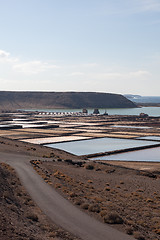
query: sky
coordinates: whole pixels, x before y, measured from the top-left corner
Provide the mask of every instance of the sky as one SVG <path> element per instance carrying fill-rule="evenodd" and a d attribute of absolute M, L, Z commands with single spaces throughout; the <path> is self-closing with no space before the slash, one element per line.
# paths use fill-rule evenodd
<path fill-rule="evenodd" d="M 160 0 L 50 0 L 0 0 L 0 90 L 25 91 L 87 91 L 106 92 L 124 94 L 139 94 L 145 96 L 160 96 Z"/>

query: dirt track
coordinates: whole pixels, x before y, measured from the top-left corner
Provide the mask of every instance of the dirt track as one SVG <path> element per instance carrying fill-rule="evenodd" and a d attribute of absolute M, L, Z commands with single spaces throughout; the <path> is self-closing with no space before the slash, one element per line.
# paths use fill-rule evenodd
<path fill-rule="evenodd" d="M 32 158 L 26 155 L 2 153 L 1 151 L 0 158 L 0 162 L 4 162 L 10 164 L 16 171 L 25 187 L 33 199 L 50 219 L 57 224 L 82 239 L 87 240 L 116 240 L 114 239 L 123 240 L 129 240 L 133 239 L 133 238 L 114 229 L 105 224 L 99 222 L 93 218 L 82 212 L 77 208 L 75 207 L 60 195 L 52 188 L 45 183 L 38 174 L 34 171 L 29 162 Z"/>

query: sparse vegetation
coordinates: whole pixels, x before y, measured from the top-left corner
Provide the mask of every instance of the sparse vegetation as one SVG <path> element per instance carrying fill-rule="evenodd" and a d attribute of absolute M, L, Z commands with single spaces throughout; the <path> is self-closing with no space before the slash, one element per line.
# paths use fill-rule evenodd
<path fill-rule="evenodd" d="M 63 240 L 74 240 L 78 239 L 67 232 L 61 229 L 49 221 L 49 220 L 34 203 L 21 184 L 14 171 L 10 166 L 0 162 L 0 183 L 1 187 L 0 196 L 0 214 L 1 218 L 0 225 L 0 239 L 4 240 L 13 239 L 34 240 L 38 239 L 40 240 L 49 239 L 53 239 L 53 236 Z M 36 161 L 37 167 L 41 162 Z"/>
<path fill-rule="evenodd" d="M 81 205 L 82 209 L 88 210 L 87 209 L 89 208 L 89 204 L 88 203 L 84 203 Z"/>
<path fill-rule="evenodd" d="M 13 92 L 15 91 L 10 92 L 4 91 L 6 92 L 0 92 L 1 102 L 1 110 L 6 109 L 13 110 L 17 109 L 17 106 L 22 109 L 26 109 L 35 108 L 39 109 L 52 108 L 56 108 L 61 106 L 64 108 L 82 108 L 86 107 L 91 108 L 105 108 L 109 107 L 113 108 L 130 107 L 136 107 L 136 105 L 123 96 L 118 94 L 105 93 L 89 92 Z"/>
<path fill-rule="evenodd" d="M 86 164 L 85 167 L 87 170 L 93 170 L 94 168 L 94 166 L 90 164 Z"/>
<path fill-rule="evenodd" d="M 36 214 L 30 213 L 31 214 L 27 214 L 26 217 L 27 218 L 35 222 L 38 222 L 38 216 Z"/>
<path fill-rule="evenodd" d="M 153 218 L 152 214 L 159 214 L 158 206 L 160 206 L 160 192 L 155 188 L 149 188 L 150 191 L 146 193 L 145 189 L 148 183 L 151 184 L 151 179 L 141 175 L 141 172 L 115 167 L 105 164 L 101 164 L 93 162 L 92 164 L 84 163 L 81 168 L 77 168 L 77 167 L 73 160 L 72 162 L 64 161 L 66 162 L 55 162 L 56 168 L 54 168 L 54 162 L 37 162 L 35 168 L 43 178 L 47 173 L 49 182 L 54 183 L 54 187 L 77 206 L 81 208 L 88 213 L 93 215 L 105 223 L 114 225 L 115 226 L 119 225 L 127 234 L 135 236 L 139 239 L 151 240 L 159 236 L 159 229 L 160 217 Z M 136 178 L 131 180 L 135 173 Z M 96 171 L 96 169 L 100 169 L 100 171 Z M 153 212 L 150 212 L 151 208 Z"/>
<path fill-rule="evenodd" d="M 105 223 L 112 224 L 123 224 L 124 221 L 123 220 L 117 213 L 112 212 L 107 214 L 106 214 L 103 219 Z"/>

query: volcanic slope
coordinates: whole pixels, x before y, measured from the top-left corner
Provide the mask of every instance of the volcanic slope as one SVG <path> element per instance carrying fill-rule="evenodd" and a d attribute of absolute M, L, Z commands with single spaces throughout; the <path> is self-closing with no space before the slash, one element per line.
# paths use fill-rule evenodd
<path fill-rule="evenodd" d="M 137 106 L 134 103 L 127 99 L 123 96 L 119 94 L 104 93 L 90 92 L 18 92 L 4 91 L 0 91 L 0 100 L 1 104 L 0 109 L 3 110 L 8 110 L 37 108 L 41 109 L 48 108 L 133 108 Z"/>

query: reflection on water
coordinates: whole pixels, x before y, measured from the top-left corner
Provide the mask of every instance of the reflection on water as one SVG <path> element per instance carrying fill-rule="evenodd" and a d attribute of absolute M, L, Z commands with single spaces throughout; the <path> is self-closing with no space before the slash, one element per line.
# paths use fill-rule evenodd
<path fill-rule="evenodd" d="M 157 144 L 157 142 L 148 141 L 138 140 L 123 139 L 109 138 L 99 138 L 95 139 L 81 141 L 69 142 L 53 144 L 48 144 L 45 146 L 61 149 L 70 152 L 77 155 L 83 155 L 96 153 L 101 152 L 111 151 L 136 147 L 152 145 Z"/>
<path fill-rule="evenodd" d="M 153 161 L 160 162 L 160 147 L 156 147 L 158 148 L 154 148 L 141 150 L 125 153 L 110 155 L 111 156 L 107 156 L 95 158 L 91 159 L 93 160 L 113 160 L 130 161 Z"/>

